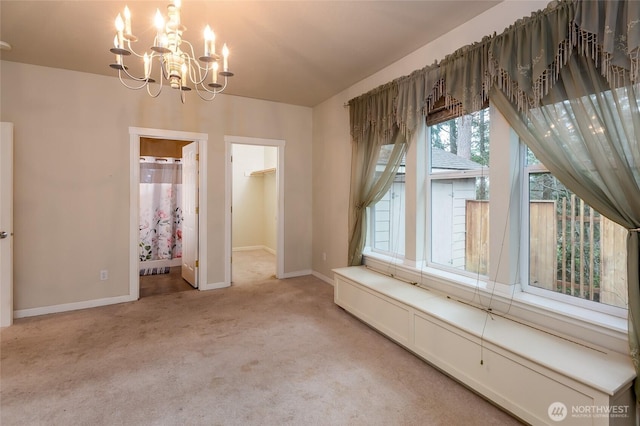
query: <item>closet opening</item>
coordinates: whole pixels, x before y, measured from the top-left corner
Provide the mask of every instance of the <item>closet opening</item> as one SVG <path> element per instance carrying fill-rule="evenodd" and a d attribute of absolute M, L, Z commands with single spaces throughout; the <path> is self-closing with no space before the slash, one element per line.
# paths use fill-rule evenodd
<path fill-rule="evenodd" d="M 226 195 L 226 251 L 228 262 L 225 271 L 225 282 L 229 285 L 240 285 L 247 282 L 256 282 L 279 278 L 284 278 L 284 236 L 283 197 L 284 175 L 283 171 L 284 155 L 284 141 L 256 138 L 225 136 L 227 159 L 226 182 L 227 186 Z"/>

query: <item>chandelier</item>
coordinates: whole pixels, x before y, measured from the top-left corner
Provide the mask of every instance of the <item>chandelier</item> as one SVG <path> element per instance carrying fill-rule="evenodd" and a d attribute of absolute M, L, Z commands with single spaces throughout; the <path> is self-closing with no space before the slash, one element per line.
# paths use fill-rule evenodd
<path fill-rule="evenodd" d="M 189 84 L 193 85 L 200 98 L 206 101 L 212 100 L 227 87 L 227 79 L 234 75 L 229 70 L 228 62 L 229 50 L 225 43 L 222 49 L 222 58 L 216 52 L 215 35 L 208 24 L 204 30 L 203 55 L 196 59 L 194 46 L 182 37 L 187 28 L 181 22 L 181 0 L 176 0 L 167 7 L 168 20 L 157 9 L 154 22 L 157 32 L 150 53 L 138 54 L 131 45 L 139 39 L 131 32 L 131 14 L 129 8 L 125 6 L 123 19 L 120 13 L 115 20 L 116 32 L 114 39 L 114 47 L 110 49 L 117 60 L 109 66 L 117 70 L 120 81 L 125 87 L 135 90 L 146 88 L 148 94 L 155 99 L 161 92 L 165 84 L 179 90 L 181 102 L 185 103 L 185 93 L 192 90 Z M 124 59 L 132 55 L 142 60 L 143 76 L 139 77 L 129 72 Z M 153 90 L 150 83 L 159 83 L 157 90 Z M 125 81 L 123 74 L 134 82 L 132 84 Z M 222 69 L 218 62 L 222 59 Z"/>

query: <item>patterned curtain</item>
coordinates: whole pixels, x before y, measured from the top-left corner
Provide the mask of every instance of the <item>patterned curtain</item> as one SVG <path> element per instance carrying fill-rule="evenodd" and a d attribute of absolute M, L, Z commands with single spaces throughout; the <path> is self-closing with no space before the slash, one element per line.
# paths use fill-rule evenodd
<path fill-rule="evenodd" d="M 144 157 L 140 165 L 140 232 L 139 261 L 166 260 L 182 257 L 182 251 L 181 224 L 182 220 L 181 165 L 178 159 L 156 159 L 152 157 Z"/>

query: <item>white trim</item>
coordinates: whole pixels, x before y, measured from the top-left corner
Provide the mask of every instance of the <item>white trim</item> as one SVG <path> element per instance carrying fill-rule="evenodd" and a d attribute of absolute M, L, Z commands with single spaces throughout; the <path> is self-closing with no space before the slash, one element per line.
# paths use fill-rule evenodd
<path fill-rule="evenodd" d="M 316 271 L 312 271 L 312 275 L 321 280 L 333 286 L 334 286 L 334 279 L 330 278 L 327 276 L 321 273 Z"/>
<path fill-rule="evenodd" d="M 311 270 L 300 270 L 302 271 L 296 271 L 290 272 L 283 274 L 283 276 L 277 278 L 282 279 L 293 278 L 302 276 L 313 275 L 313 271 Z"/>
<path fill-rule="evenodd" d="M 218 282 L 216 283 L 208 283 L 200 284 L 198 288 L 199 290 L 203 291 L 219 289 L 229 287 L 225 282 Z"/>
<path fill-rule="evenodd" d="M 285 160 L 284 150 L 286 142 L 282 140 L 258 138 L 224 135 L 225 147 L 225 247 L 224 251 L 225 255 L 225 264 L 224 281 L 228 287 L 231 285 L 231 272 L 232 238 L 232 215 L 231 211 L 232 203 L 232 185 L 233 181 L 232 176 L 233 171 L 231 158 L 232 156 L 232 144 L 238 144 L 277 147 L 278 157 L 276 169 L 277 224 L 276 267 L 276 278 L 286 278 L 287 276 L 284 272 L 284 252 L 285 248 L 284 239 L 284 184 L 285 176 L 284 171 L 285 167 L 284 158 Z"/>
<path fill-rule="evenodd" d="M 392 259 L 370 253 L 364 255 L 365 264 L 385 273 L 392 273 L 395 277 L 412 282 L 418 282 L 427 289 L 446 294 L 453 298 L 470 304 L 492 308 L 494 312 L 505 313 L 509 316 L 535 324 L 541 327 L 597 345 L 624 354 L 628 354 L 628 343 L 627 320 L 625 319 L 523 292 L 516 286 L 511 286 L 479 280 L 429 267 L 416 269 L 404 264 L 393 263 Z"/>
<path fill-rule="evenodd" d="M 271 254 L 276 255 L 276 250 L 273 249 L 269 247 L 262 245 L 259 245 L 255 246 L 232 247 L 232 252 L 250 251 L 259 250 L 263 250 Z"/>
<path fill-rule="evenodd" d="M 0 327 L 5 327 L 13 325 L 14 311 L 14 306 L 13 299 L 14 295 L 13 270 L 13 244 L 14 246 L 13 227 L 13 155 L 14 149 L 13 132 L 14 128 L 13 123 L 3 121 L 0 125 L 0 168 L 2 171 L 2 184 L 0 188 L 0 208 L 2 208 L 0 216 L 0 231 L 7 232 L 8 237 L 1 241 L 2 246 L 1 250 L 2 252 L 0 268 L 2 276 L 0 291 Z"/>
<path fill-rule="evenodd" d="M 139 233 L 139 180 L 140 137 L 160 138 L 176 140 L 193 141 L 197 143 L 199 156 L 198 166 L 199 170 L 198 195 L 199 212 L 198 219 L 198 254 L 199 264 L 197 272 L 197 283 L 200 290 L 209 289 L 209 285 L 201 286 L 207 279 L 207 214 L 207 148 L 208 134 L 159 129 L 129 127 L 130 137 L 130 235 L 129 296 L 132 300 L 139 300 L 139 264 L 138 255 Z"/>
<path fill-rule="evenodd" d="M 128 295 L 126 296 L 120 296 L 83 301 L 42 307 L 17 310 L 13 313 L 15 318 L 23 318 L 42 315 L 85 309 L 122 303 L 138 300 Z"/>

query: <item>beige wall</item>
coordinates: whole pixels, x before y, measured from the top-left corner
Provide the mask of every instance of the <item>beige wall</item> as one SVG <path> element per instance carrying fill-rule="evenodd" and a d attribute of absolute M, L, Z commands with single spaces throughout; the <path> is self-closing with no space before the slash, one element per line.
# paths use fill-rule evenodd
<path fill-rule="evenodd" d="M 547 1 L 531 1 L 507 0 L 459 27 L 368 78 L 360 82 L 313 108 L 313 210 L 314 217 L 313 228 L 313 271 L 326 278 L 332 278 L 332 268 L 347 266 L 348 232 L 348 209 L 351 148 L 349 130 L 349 110 L 344 106 L 349 100 L 374 88 L 440 60 L 460 47 L 480 40 L 485 36 L 495 32 L 499 33 L 518 19 L 529 15 L 533 11 L 546 7 Z"/>
<path fill-rule="evenodd" d="M 15 126 L 15 182 L 14 309 L 20 310 L 127 295 L 129 291 L 129 126 L 208 133 L 208 154 L 207 283 L 224 282 L 224 240 L 225 152 L 224 135 L 279 139 L 285 140 L 285 273 L 309 270 L 311 266 L 311 152 L 312 111 L 308 108 L 224 95 L 209 104 L 189 94 L 186 104 L 181 104 L 176 93 L 169 90 L 154 100 L 142 92 L 125 89 L 115 78 L 0 61 L 1 121 L 13 122 Z M 109 280 L 100 282 L 98 272 L 103 269 L 109 270 Z"/>

